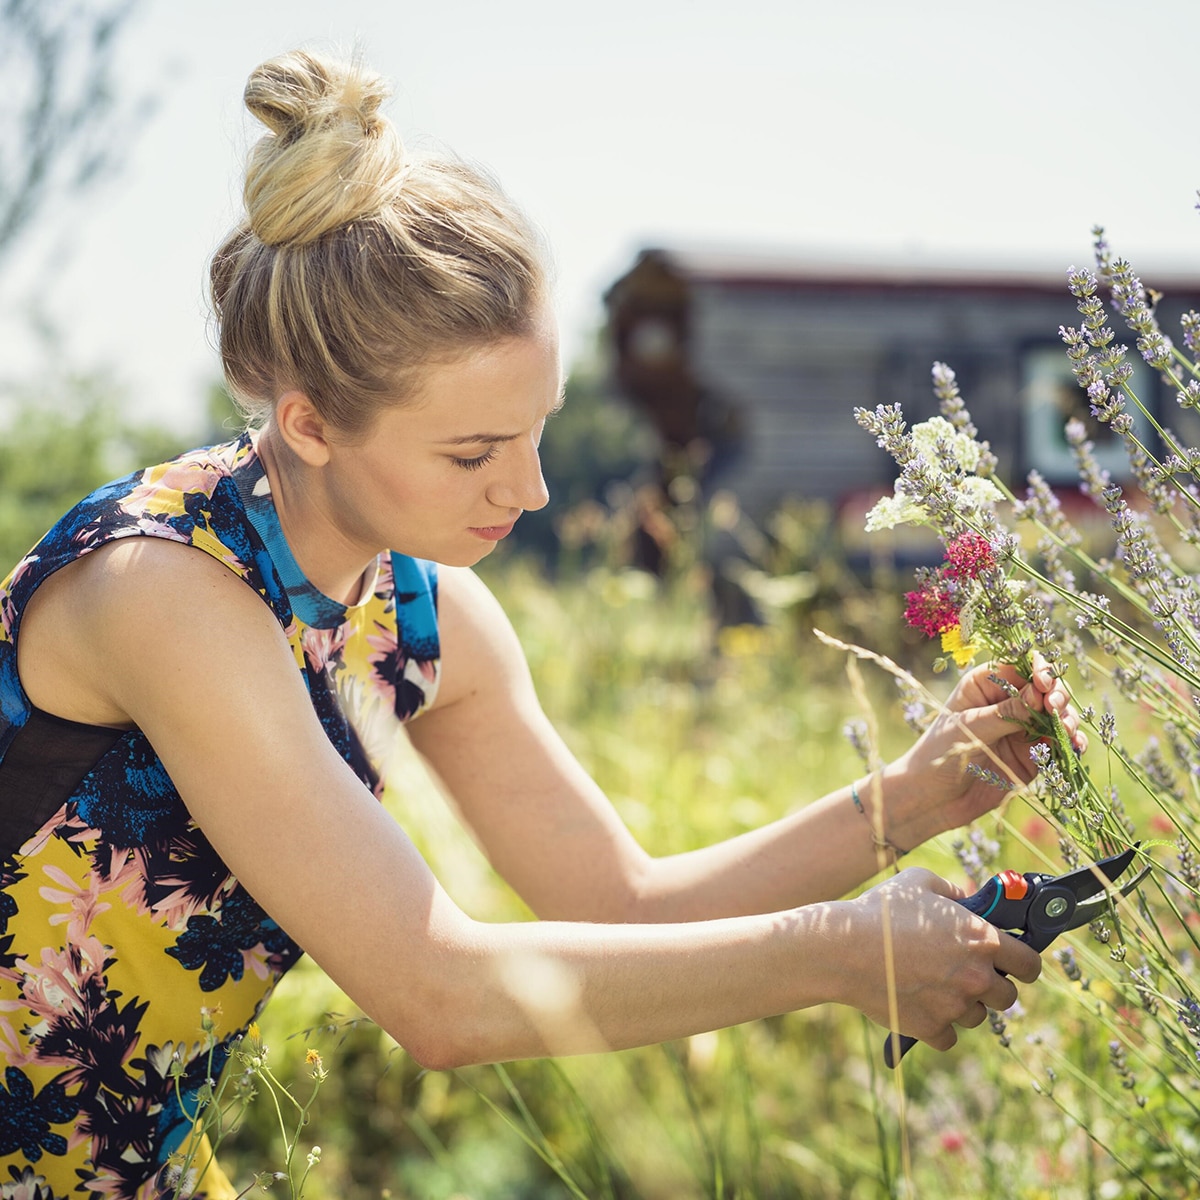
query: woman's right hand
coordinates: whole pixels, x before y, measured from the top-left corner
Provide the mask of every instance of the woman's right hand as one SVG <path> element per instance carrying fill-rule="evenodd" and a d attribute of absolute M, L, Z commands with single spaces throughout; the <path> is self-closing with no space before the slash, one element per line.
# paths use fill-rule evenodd
<path fill-rule="evenodd" d="M 892 1028 L 941 1050 L 948 1050 L 958 1041 L 954 1026 L 974 1027 L 985 1021 L 988 1008 L 1003 1011 L 1015 1002 L 1018 990 L 1009 975 L 1025 983 L 1033 983 L 1041 972 L 1041 957 L 1030 947 L 973 914 L 956 901 L 966 895 L 953 884 L 922 868 L 908 868 L 845 904 L 850 911 L 839 1000 L 858 1009 L 885 1028 Z"/>

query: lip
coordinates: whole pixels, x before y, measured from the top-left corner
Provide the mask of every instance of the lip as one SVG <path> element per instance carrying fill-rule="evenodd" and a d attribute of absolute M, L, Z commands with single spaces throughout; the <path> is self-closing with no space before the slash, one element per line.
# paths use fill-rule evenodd
<path fill-rule="evenodd" d="M 501 540 L 511 532 L 515 525 L 515 521 L 502 525 L 486 527 L 471 527 L 470 532 L 476 536 L 485 540 L 495 542 Z"/>

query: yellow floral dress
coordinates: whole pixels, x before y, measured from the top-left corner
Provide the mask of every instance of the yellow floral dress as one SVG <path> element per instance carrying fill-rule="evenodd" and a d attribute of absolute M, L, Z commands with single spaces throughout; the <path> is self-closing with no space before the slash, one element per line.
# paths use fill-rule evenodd
<path fill-rule="evenodd" d="M 254 589 L 280 621 L 326 734 L 363 782 L 379 796 L 389 734 L 432 702 L 440 673 L 434 564 L 392 554 L 381 555 L 357 605 L 344 606 L 317 592 L 303 577 L 285 542 L 251 434 L 123 478 L 94 492 L 63 518 L 0 586 L 0 1199 L 51 1200 L 77 1195 L 143 1199 L 160 1194 L 165 1163 L 191 1132 L 199 1090 L 221 1070 L 230 1049 L 302 950 L 238 882 L 195 824 L 144 734 L 67 722 L 32 706 L 18 680 L 16 650 L 23 612 L 38 585 L 58 569 L 117 538 L 151 535 L 194 546 L 216 557 Z M 216 1015 L 216 1044 L 206 1046 L 200 1023 L 204 1012 Z"/>

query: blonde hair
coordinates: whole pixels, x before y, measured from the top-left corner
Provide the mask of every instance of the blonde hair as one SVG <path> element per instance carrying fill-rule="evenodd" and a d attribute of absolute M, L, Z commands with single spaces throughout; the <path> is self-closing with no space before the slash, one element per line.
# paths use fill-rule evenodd
<path fill-rule="evenodd" d="M 548 289 L 545 248 L 534 227 L 486 173 L 452 157 L 410 157 L 380 106 L 390 90 L 379 76 L 363 66 L 296 51 L 263 63 L 251 74 L 244 93 L 245 105 L 268 129 L 249 154 L 244 189 L 246 217 L 214 255 L 209 273 L 223 365 L 229 389 L 252 422 L 268 417 L 276 397 L 291 389 L 303 390 L 324 419 L 348 436 L 363 432 L 381 408 L 403 402 L 419 382 L 419 369 L 429 363 L 451 361 L 473 349 L 530 333 Z"/>

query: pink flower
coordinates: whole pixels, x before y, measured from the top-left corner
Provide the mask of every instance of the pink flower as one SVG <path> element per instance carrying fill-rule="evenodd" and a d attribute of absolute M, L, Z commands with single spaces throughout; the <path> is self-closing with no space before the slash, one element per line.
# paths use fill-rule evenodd
<path fill-rule="evenodd" d="M 940 1144 L 943 1151 L 953 1154 L 960 1153 L 966 1145 L 966 1138 L 962 1133 L 955 1130 L 944 1130 L 940 1136 Z"/>
<path fill-rule="evenodd" d="M 959 624 L 959 614 L 949 588 L 938 579 L 925 581 L 920 590 L 906 593 L 905 620 L 909 625 L 922 631 L 928 637 L 936 637 Z"/>
<path fill-rule="evenodd" d="M 983 571 L 993 569 L 996 565 L 995 555 L 989 541 L 981 535 L 973 532 L 966 532 L 954 539 L 947 547 L 945 555 L 945 574 L 951 579 L 976 579 Z"/>
<path fill-rule="evenodd" d="M 194 493 L 211 494 L 228 472 L 223 465 L 200 456 L 189 456 L 145 470 L 137 486 L 120 504 L 121 509 L 143 521 L 152 516 L 182 512 L 182 496 Z"/>

